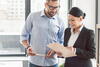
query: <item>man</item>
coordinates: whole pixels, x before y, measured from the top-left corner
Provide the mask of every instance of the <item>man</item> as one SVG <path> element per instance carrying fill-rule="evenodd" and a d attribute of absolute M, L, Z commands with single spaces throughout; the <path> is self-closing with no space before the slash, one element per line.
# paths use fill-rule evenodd
<path fill-rule="evenodd" d="M 59 44 L 63 43 L 64 26 L 64 25 L 62 21 L 58 16 L 57 13 L 59 9 L 60 5 L 59 6 L 59 1 L 57 0 L 46 0 L 45 7 L 46 8 L 42 11 L 30 14 L 27 19 L 23 30 L 21 36 L 21 42 L 23 46 L 27 49 L 27 53 L 29 57 L 29 67 L 58 67 L 58 66 L 57 62 L 58 64 L 57 56 L 56 56 L 54 51 L 50 50 L 47 46 L 48 44 L 53 43 L 61 43 Z"/>

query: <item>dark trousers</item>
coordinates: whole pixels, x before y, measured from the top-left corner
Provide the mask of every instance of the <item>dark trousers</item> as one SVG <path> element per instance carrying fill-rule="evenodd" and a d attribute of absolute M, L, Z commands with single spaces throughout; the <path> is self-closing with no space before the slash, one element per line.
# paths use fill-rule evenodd
<path fill-rule="evenodd" d="M 74 57 L 70 57 L 72 58 L 66 58 L 65 62 L 64 67 L 93 67 L 92 64 L 91 60 L 87 59 L 88 60 L 82 59 L 81 59 Z"/>

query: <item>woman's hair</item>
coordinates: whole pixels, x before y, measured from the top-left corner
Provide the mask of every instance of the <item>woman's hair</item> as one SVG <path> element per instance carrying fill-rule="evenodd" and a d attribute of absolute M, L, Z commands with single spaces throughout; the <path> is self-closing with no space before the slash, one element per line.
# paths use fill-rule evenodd
<path fill-rule="evenodd" d="M 83 16 L 83 20 L 84 19 L 86 15 L 82 10 L 77 7 L 72 7 L 70 11 L 69 10 L 69 14 L 74 15 L 72 16 L 78 17 Z"/>

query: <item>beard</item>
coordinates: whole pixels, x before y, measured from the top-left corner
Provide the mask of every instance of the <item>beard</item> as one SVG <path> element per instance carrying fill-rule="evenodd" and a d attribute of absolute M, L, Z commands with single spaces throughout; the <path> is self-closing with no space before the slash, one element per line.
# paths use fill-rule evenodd
<path fill-rule="evenodd" d="M 57 13 L 51 12 L 47 13 L 52 17 Z"/>
<path fill-rule="evenodd" d="M 57 13 L 57 11 L 50 11 L 46 9 L 45 8 L 45 13 L 48 17 L 52 17 L 56 15 Z"/>
<path fill-rule="evenodd" d="M 56 15 L 57 13 L 58 12 L 49 11 L 48 13 L 50 17 L 52 17 Z"/>

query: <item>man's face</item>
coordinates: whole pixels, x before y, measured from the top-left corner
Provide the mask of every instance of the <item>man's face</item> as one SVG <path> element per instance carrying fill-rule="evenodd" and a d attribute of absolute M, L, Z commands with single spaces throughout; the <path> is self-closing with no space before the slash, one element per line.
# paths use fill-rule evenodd
<path fill-rule="evenodd" d="M 45 4 L 46 12 L 51 18 L 53 16 L 58 12 L 59 8 L 59 2 L 57 1 L 51 1 Z"/>

